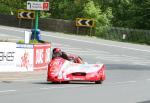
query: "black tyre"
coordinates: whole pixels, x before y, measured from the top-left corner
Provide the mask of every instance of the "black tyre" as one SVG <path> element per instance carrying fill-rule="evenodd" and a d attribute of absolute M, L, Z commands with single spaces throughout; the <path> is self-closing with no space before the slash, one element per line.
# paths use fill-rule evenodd
<path fill-rule="evenodd" d="M 63 81 L 60 83 L 64 84 L 68 84 L 70 82 L 68 81 Z"/>
<path fill-rule="evenodd" d="M 52 84 L 60 84 L 60 82 L 52 82 Z"/>
<path fill-rule="evenodd" d="M 102 81 L 100 79 L 99 81 L 95 81 L 95 84 L 102 84 Z"/>

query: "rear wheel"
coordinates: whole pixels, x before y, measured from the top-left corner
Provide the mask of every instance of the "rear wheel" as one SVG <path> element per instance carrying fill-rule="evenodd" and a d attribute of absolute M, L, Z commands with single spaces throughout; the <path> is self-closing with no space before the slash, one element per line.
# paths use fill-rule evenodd
<path fill-rule="evenodd" d="M 59 84 L 61 82 L 52 82 L 52 84 Z"/>
<path fill-rule="evenodd" d="M 68 84 L 70 82 L 68 81 L 63 81 L 60 83 L 64 84 Z"/>
<path fill-rule="evenodd" d="M 96 81 L 95 80 L 95 84 L 102 84 L 102 81 L 100 80 Z"/>

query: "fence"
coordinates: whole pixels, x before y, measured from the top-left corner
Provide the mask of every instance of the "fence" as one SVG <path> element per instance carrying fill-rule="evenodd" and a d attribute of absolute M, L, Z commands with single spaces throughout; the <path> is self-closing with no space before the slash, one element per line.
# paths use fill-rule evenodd
<path fill-rule="evenodd" d="M 100 36 L 101 37 L 105 39 L 114 40 L 128 42 L 138 43 L 149 44 L 150 46 L 150 30 L 146 30 L 132 29 L 127 28 L 115 27 L 110 27 L 106 29 L 105 30 Z"/>

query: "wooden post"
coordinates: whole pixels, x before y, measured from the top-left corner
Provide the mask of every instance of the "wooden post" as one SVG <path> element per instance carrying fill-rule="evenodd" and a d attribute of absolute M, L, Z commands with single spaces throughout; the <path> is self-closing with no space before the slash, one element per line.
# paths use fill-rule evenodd
<path fill-rule="evenodd" d="M 77 36 L 79 33 L 79 27 L 77 25 Z"/>
<path fill-rule="evenodd" d="M 33 20 L 32 18 L 31 25 L 31 30 L 33 27 Z"/>
<path fill-rule="evenodd" d="M 90 36 L 92 36 L 92 27 L 90 27 Z"/>
<path fill-rule="evenodd" d="M 19 24 L 18 24 L 20 28 L 21 26 L 21 18 L 19 18 Z"/>

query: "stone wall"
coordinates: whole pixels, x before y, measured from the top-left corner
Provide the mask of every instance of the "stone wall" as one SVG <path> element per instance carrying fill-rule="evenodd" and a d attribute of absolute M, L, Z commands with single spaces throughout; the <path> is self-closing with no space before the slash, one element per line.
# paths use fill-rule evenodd
<path fill-rule="evenodd" d="M 75 23 L 76 22 L 67 20 L 55 19 L 50 18 L 48 19 L 39 19 L 39 29 L 44 30 L 50 31 L 54 31 L 68 33 L 76 33 L 76 30 Z M 18 19 L 16 16 L 12 15 L 8 15 L 0 14 L 0 25 L 11 26 L 15 27 L 28 28 L 33 28 L 35 23 L 34 24 L 34 20 L 22 19 Z"/>

